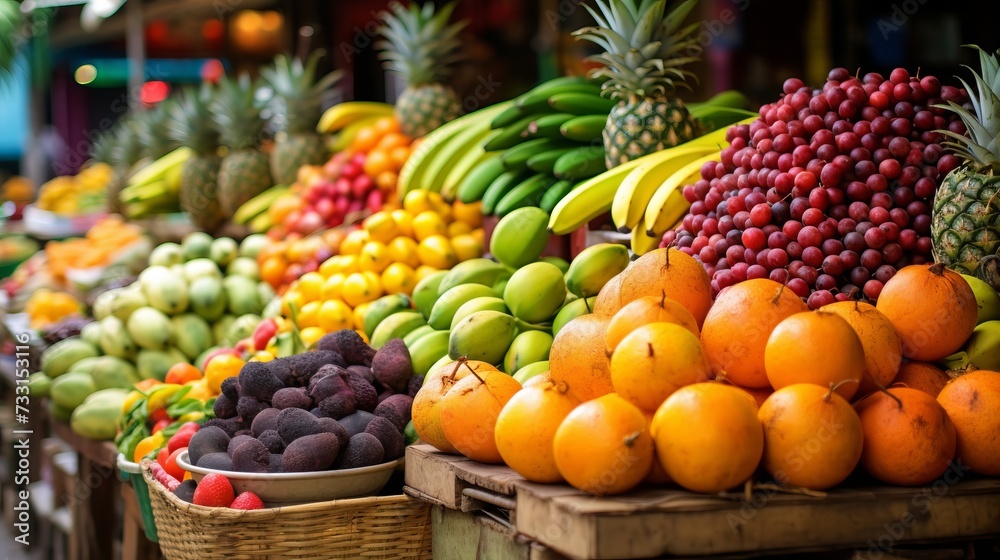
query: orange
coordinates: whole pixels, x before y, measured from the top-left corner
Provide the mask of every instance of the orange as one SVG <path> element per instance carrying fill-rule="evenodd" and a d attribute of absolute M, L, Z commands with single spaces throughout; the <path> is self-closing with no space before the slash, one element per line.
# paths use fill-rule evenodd
<path fill-rule="evenodd" d="M 684 488 L 695 492 L 716 493 L 743 484 L 756 470 L 763 454 L 764 438 L 757 408 L 747 393 L 735 387 L 717 382 L 705 382 L 683 387 L 671 395 L 655 413 L 651 428 L 660 462 L 671 479 Z"/>
<path fill-rule="evenodd" d="M 764 444 L 763 467 L 780 483 L 817 490 L 833 487 L 848 477 L 860 460 L 864 438 L 861 421 L 849 402 L 828 388 L 805 383 L 787 386 L 774 392 L 761 406 L 758 417 L 764 428 Z"/>
<path fill-rule="evenodd" d="M 369 235 L 367 231 L 363 229 L 358 229 L 352 231 L 346 235 L 340 246 L 340 255 L 356 255 L 360 253 L 361 249 L 369 240 Z"/>
<path fill-rule="evenodd" d="M 422 264 L 432 266 L 438 269 L 451 269 L 458 261 L 458 257 L 448 238 L 442 235 L 432 235 L 423 239 L 418 246 L 418 256 Z"/>
<path fill-rule="evenodd" d="M 457 236 L 470 233 L 473 228 L 467 223 L 459 221 L 455 221 L 447 225 L 446 230 L 447 237 L 453 238 Z"/>
<path fill-rule="evenodd" d="M 202 372 L 196 367 L 188 363 L 180 362 L 169 368 L 164 379 L 164 383 L 177 384 L 183 384 L 189 381 L 197 380 L 202 378 Z"/>
<path fill-rule="evenodd" d="M 956 452 L 956 428 L 946 411 L 934 398 L 921 391 L 907 388 L 892 388 L 884 392 L 873 393 L 855 404 L 864 430 L 864 448 L 861 458 L 861 464 L 873 477 L 888 484 L 914 486 L 927 484 L 937 479 L 947 470 Z"/>
<path fill-rule="evenodd" d="M 392 191 L 396 187 L 398 180 L 398 173 L 391 170 L 387 170 L 379 173 L 374 180 L 377 187 L 383 191 Z"/>
<path fill-rule="evenodd" d="M 370 241 L 363 246 L 359 258 L 359 267 L 362 272 L 370 271 L 376 273 L 381 273 L 391 263 L 391 259 L 389 255 L 385 244 L 377 241 Z"/>
<path fill-rule="evenodd" d="M 892 386 L 906 387 L 916 389 L 925 392 L 933 397 L 937 397 L 951 378 L 944 371 L 932 364 L 921 362 L 907 362 L 902 364 L 897 375 L 893 381 Z"/>
<path fill-rule="evenodd" d="M 396 148 L 407 148 L 411 142 L 408 136 L 398 132 L 388 132 L 380 139 L 377 145 L 378 149 L 388 152 Z"/>
<path fill-rule="evenodd" d="M 394 170 L 399 171 L 409 158 L 411 153 L 411 148 L 407 145 L 401 145 L 393 148 L 389 151 L 390 158 L 393 164 Z"/>
<path fill-rule="evenodd" d="M 747 387 L 766 387 L 769 383 L 764 361 L 765 347 L 772 330 L 784 319 L 792 314 L 809 310 L 804 301 L 783 285 L 768 279 L 752 279 L 733 285 L 720 292 L 704 322 L 701 332 L 702 343 L 714 371 L 736 385 Z"/>
<path fill-rule="evenodd" d="M 431 210 L 427 210 L 416 215 L 413 219 L 413 229 L 415 237 L 418 241 L 422 241 L 433 235 L 438 235 L 445 236 L 447 233 L 447 228 L 445 222 L 439 214 Z"/>
<path fill-rule="evenodd" d="M 961 464 L 971 468 L 972 472 L 988 476 L 1000 476 L 1000 393 L 1000 373 L 982 370 L 964 374 L 948 383 L 937 396 L 937 400 L 943 407 L 953 422 L 957 433 L 957 457 Z"/>
<path fill-rule="evenodd" d="M 400 236 L 413 237 L 413 218 L 412 214 L 405 210 L 396 208 L 390 212 L 397 226 Z"/>
<path fill-rule="evenodd" d="M 565 324 L 559 331 L 552 342 L 549 358 L 551 379 L 557 383 L 565 383 L 568 387 L 568 393 L 583 403 L 614 391 L 611 380 L 610 365 L 603 343 L 609 318 L 594 314 L 587 314 L 575 318 Z"/>
<path fill-rule="evenodd" d="M 911 265 L 902 268 L 886 283 L 875 306 L 891 321 L 902 341 L 903 356 L 910 360 L 932 362 L 942 359 L 960 350 L 976 326 L 978 315 L 978 305 L 974 292 L 962 276 L 939 263 L 932 265 Z"/>
<path fill-rule="evenodd" d="M 451 240 L 451 244 L 455 252 L 457 258 L 459 262 L 482 256 L 484 247 L 481 241 L 470 233 L 455 236 Z"/>
<path fill-rule="evenodd" d="M 309 302 L 321 299 L 322 295 L 322 287 L 326 280 L 319 272 L 307 272 L 296 281 L 295 289 L 302 295 L 304 301 Z"/>
<path fill-rule="evenodd" d="M 421 263 L 418 254 L 418 243 L 411 238 L 400 235 L 391 240 L 387 246 L 387 251 L 390 259 L 394 262 L 406 264 L 414 268 L 418 267 Z"/>
<path fill-rule="evenodd" d="M 394 116 L 387 116 L 378 119 L 373 123 L 372 127 L 379 138 L 391 133 L 400 131 L 400 127 L 399 123 Z"/>
<path fill-rule="evenodd" d="M 318 311 L 317 318 L 317 326 L 326 332 L 332 332 L 343 329 L 349 329 L 354 327 L 354 319 L 352 309 L 343 301 L 339 299 L 332 299 L 324 301 Z"/>
<path fill-rule="evenodd" d="M 221 391 L 221 385 L 222 381 L 230 377 L 236 376 L 245 363 L 242 359 L 234 355 L 226 353 L 215 357 L 209 362 L 204 375 L 205 382 L 208 390 L 216 394 Z"/>
<path fill-rule="evenodd" d="M 697 336 L 684 327 L 668 322 L 656 322 L 639 327 L 627 335 L 616 348 L 611 358 L 610 371 L 613 388 L 619 395 L 646 412 L 655 412 L 667 397 L 683 386 L 706 381 L 712 378 L 711 369 Z"/>
<path fill-rule="evenodd" d="M 602 316 L 611 317 L 617 313 L 627 302 L 621 303 L 621 287 L 624 274 L 620 273 L 613 277 L 603 286 L 595 300 L 593 309 L 593 313 Z"/>
<path fill-rule="evenodd" d="M 609 322 L 606 337 L 606 348 L 609 356 L 613 352 L 624 337 L 642 325 L 658 322 L 674 323 L 687 329 L 696 337 L 700 335 L 697 322 L 693 315 L 684 306 L 662 294 L 660 297 L 652 296 L 645 296 L 627 304 L 614 314 Z"/>
<path fill-rule="evenodd" d="M 286 265 L 283 259 L 279 257 L 270 257 L 264 260 L 260 268 L 261 279 L 269 284 L 273 287 L 277 287 L 282 283 L 286 269 Z"/>
<path fill-rule="evenodd" d="M 495 437 L 497 448 L 504 462 L 516 472 L 530 481 L 542 483 L 553 483 L 563 481 L 554 459 L 553 444 L 556 432 L 563 420 L 580 402 L 566 394 L 566 385 L 556 385 L 550 381 L 545 383 L 523 388 L 505 404 L 496 420 Z"/>
<path fill-rule="evenodd" d="M 795 314 L 785 319 L 774 328 L 767 342 L 765 350 L 765 366 L 768 380 L 776 390 L 797 383 L 813 383 L 826 388 L 834 385 L 838 393 L 846 399 L 850 399 L 856 394 L 860 380 L 866 370 L 864 347 L 851 325 L 837 314 L 820 309 Z"/>
<path fill-rule="evenodd" d="M 285 194 L 275 200 L 269 208 L 268 211 L 272 223 L 276 224 L 280 224 L 284 223 L 287 217 L 291 212 L 302 209 L 305 200 L 299 196 L 291 194 Z"/>
<path fill-rule="evenodd" d="M 503 372 L 486 370 L 481 372 L 472 373 L 457 382 L 452 389 L 445 394 L 440 403 L 440 417 L 443 433 L 450 444 L 460 453 L 473 460 L 485 463 L 499 463 L 503 462 L 495 440 L 495 427 L 500 411 L 514 395 L 522 388 L 519 382 Z"/>
<path fill-rule="evenodd" d="M 364 173 L 370 177 L 375 177 L 381 173 L 387 171 L 392 171 L 393 165 L 389 155 L 386 151 L 377 147 L 368 153 L 363 166 Z"/>
<path fill-rule="evenodd" d="M 482 202 L 478 201 L 471 203 L 466 203 L 456 200 L 452 204 L 453 216 L 456 221 L 467 224 L 473 228 L 481 227 L 483 223 L 482 206 Z"/>
<path fill-rule="evenodd" d="M 889 385 L 899 371 L 902 358 L 902 343 L 891 322 L 870 303 L 845 301 L 822 306 L 823 311 L 837 314 L 848 322 L 861 340 L 865 355 L 866 368 L 857 392 L 859 397 Z"/>
<path fill-rule="evenodd" d="M 615 394 L 608 394 L 579 405 L 567 415 L 556 431 L 553 444 L 554 459 L 559 472 L 568 483 L 576 488 L 595 495 L 612 495 L 626 492 L 639 484 L 648 474 L 652 466 L 654 453 L 653 441 L 644 415 L 638 408 Z"/>
<path fill-rule="evenodd" d="M 360 152 L 364 153 L 369 151 L 374 148 L 382 134 L 373 126 L 360 128 L 351 142 L 350 149 L 353 152 Z"/>
<path fill-rule="evenodd" d="M 444 396 L 453 388 L 456 383 L 466 377 L 473 371 L 479 372 L 497 369 L 487 362 L 467 361 L 468 367 L 462 366 L 463 362 L 458 362 L 447 364 L 436 369 L 427 374 L 420 389 L 414 398 L 411 409 L 411 414 L 415 431 L 421 440 L 444 452 L 457 453 L 456 449 L 445 437 L 441 422 L 441 415 L 440 404 Z"/>
<path fill-rule="evenodd" d="M 381 279 L 381 284 L 386 294 L 395 294 L 400 293 L 411 294 L 416 284 L 416 274 L 413 268 L 406 264 L 397 262 L 391 264 L 382 272 Z"/>
<path fill-rule="evenodd" d="M 711 280 L 701 263 L 693 257 L 673 248 L 669 249 L 663 248 L 646 253 L 632 263 L 621 273 L 620 306 L 644 296 L 659 296 L 664 294 L 685 306 L 692 314 L 701 326 L 712 304 Z"/>

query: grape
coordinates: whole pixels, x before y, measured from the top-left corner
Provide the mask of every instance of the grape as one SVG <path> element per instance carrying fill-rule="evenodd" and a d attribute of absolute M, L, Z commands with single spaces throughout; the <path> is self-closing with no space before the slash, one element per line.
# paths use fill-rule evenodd
<path fill-rule="evenodd" d="M 837 300 L 832 292 L 828 290 L 817 290 L 810 294 L 808 297 L 807 303 L 810 308 L 814 310 L 826 305 L 836 302 Z"/>

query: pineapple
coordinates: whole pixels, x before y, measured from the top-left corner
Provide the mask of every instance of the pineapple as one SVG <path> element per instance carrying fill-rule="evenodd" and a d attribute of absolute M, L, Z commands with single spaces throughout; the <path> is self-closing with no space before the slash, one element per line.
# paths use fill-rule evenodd
<path fill-rule="evenodd" d="M 980 74 L 973 71 L 978 87 L 978 93 L 963 80 L 963 84 L 971 97 L 974 113 L 953 102 L 940 106 L 954 112 L 960 117 L 968 132 L 968 136 L 945 130 L 938 131 L 955 140 L 947 143 L 964 162 L 945 176 L 935 195 L 932 214 L 931 235 L 934 259 L 959 272 L 979 276 L 1000 291 L 1000 275 L 997 270 L 1000 259 L 1000 147 L 997 143 L 1000 134 L 1000 51 L 992 55 L 974 46 L 979 51 L 981 66 Z"/>
<path fill-rule="evenodd" d="M 667 0 L 596 0 L 601 13 L 584 4 L 599 26 L 584 28 L 574 32 L 575 36 L 595 43 L 606 51 L 591 58 L 605 65 L 591 72 L 592 77 L 605 80 L 602 92 L 618 102 L 610 112 L 603 135 L 608 168 L 659 150 L 681 144 L 696 136 L 698 125 L 676 94 L 677 87 L 689 87 L 685 80 L 695 76 L 681 66 L 697 61 L 701 51 L 693 36 L 698 23 L 682 28 L 681 24 L 696 4 L 698 0 L 686 0 L 667 13 L 665 6 Z"/>
<path fill-rule="evenodd" d="M 168 99 L 149 109 L 135 114 L 137 139 L 142 149 L 141 156 L 151 162 L 160 158 L 179 146 L 177 142 L 164 133 L 170 118 L 170 113 L 173 101 Z"/>
<path fill-rule="evenodd" d="M 93 152 L 97 154 L 106 151 L 105 161 L 112 166 L 112 176 L 107 184 L 107 200 L 109 213 L 124 214 L 124 208 L 119 198 L 119 194 L 126 184 L 129 177 L 137 168 L 137 164 L 141 158 L 141 146 L 137 140 L 138 124 L 136 120 L 129 116 L 124 119 L 102 139 L 101 146 L 97 146 Z"/>
<path fill-rule="evenodd" d="M 182 91 L 176 104 L 171 108 L 168 135 L 177 142 L 190 148 L 195 154 L 184 162 L 181 173 L 181 184 L 179 199 L 181 209 L 188 213 L 193 223 L 202 231 L 213 232 L 227 219 L 219 203 L 217 188 L 217 176 L 221 160 L 219 153 L 219 135 L 211 119 L 210 104 L 213 97 L 213 88 L 207 81 L 200 88 L 190 87 Z"/>
<path fill-rule="evenodd" d="M 273 67 L 262 69 L 261 74 L 274 91 L 275 96 L 272 101 L 272 125 L 277 132 L 275 145 L 271 155 L 271 173 L 278 184 L 289 185 L 296 181 L 299 168 L 304 165 L 322 165 L 329 156 L 323 137 L 315 132 L 315 127 L 321 115 L 323 95 L 343 76 L 341 71 L 332 72 L 316 82 L 316 65 L 323 51 L 314 51 L 304 65 L 300 59 L 290 60 L 281 54 L 276 58 Z"/>
<path fill-rule="evenodd" d="M 218 198 L 223 213 L 227 219 L 244 203 L 273 185 L 267 156 L 259 150 L 264 125 L 255 93 L 256 89 L 247 74 L 243 74 L 236 80 L 225 78 L 219 81 L 219 89 L 210 106 L 222 144 L 228 148 L 228 153 L 222 158 L 217 178 Z"/>
<path fill-rule="evenodd" d="M 415 2 L 407 9 L 397 2 L 390 4 L 391 12 L 382 12 L 381 17 L 385 23 L 378 32 L 386 39 L 376 43 L 387 70 L 403 77 L 407 85 L 396 101 L 395 113 L 403 133 L 412 138 L 421 137 L 461 114 L 461 103 L 455 91 L 444 82 L 458 58 L 460 43 L 458 35 L 467 22 L 447 24 L 456 5 L 453 1 L 435 12 L 433 3 L 426 2 L 421 9 Z"/>

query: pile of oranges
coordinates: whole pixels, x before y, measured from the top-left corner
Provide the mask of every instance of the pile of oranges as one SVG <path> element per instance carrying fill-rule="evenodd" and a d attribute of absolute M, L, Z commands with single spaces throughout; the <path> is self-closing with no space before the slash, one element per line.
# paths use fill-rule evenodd
<path fill-rule="evenodd" d="M 379 211 L 366 218 L 359 227 L 346 233 L 340 232 L 336 252 L 325 259 L 313 270 L 305 272 L 287 288 L 282 297 L 282 315 L 287 318 L 293 317 L 305 340 L 316 340 L 323 334 L 345 328 L 361 330 L 367 304 L 387 294 L 411 294 L 418 281 L 434 272 L 451 268 L 459 262 L 482 256 L 484 244 L 480 204 L 445 203 L 438 193 L 416 190 L 407 194 L 400 209 Z M 261 272 L 264 279 L 270 281 L 277 271 L 271 271 L 268 263 L 275 255 L 265 257 Z"/>
<path fill-rule="evenodd" d="M 709 278 L 697 260 L 675 249 L 660 249 L 643 255 L 603 287 L 590 313 L 567 322 L 556 334 L 549 357 L 549 371 L 528 379 L 523 386 L 474 362 L 450 364 L 430 373 L 413 404 L 413 420 L 420 438 L 444 451 L 460 453 L 480 462 L 505 463 L 531 482 L 566 483 L 595 495 L 621 494 L 643 483 L 674 484 L 694 492 L 715 493 L 738 488 L 752 478 L 769 478 L 783 485 L 819 491 L 839 485 L 860 466 L 882 483 L 905 486 L 928 485 L 958 463 L 983 476 L 1000 476 L 1000 373 L 980 370 L 949 375 L 934 365 L 963 346 L 978 322 L 976 295 L 960 275 L 939 265 L 911 265 L 900 270 L 885 286 L 877 305 L 846 300 L 811 312 L 805 302 L 781 284 L 765 278 L 726 287 L 713 302 Z"/>

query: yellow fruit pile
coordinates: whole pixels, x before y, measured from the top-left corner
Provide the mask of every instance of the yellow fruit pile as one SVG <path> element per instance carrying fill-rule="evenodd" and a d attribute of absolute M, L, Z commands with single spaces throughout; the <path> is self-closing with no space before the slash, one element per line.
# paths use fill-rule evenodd
<path fill-rule="evenodd" d="M 124 249 L 139 240 L 143 235 L 142 229 L 136 225 L 127 223 L 119 216 L 110 216 L 102 219 L 89 229 L 84 238 L 73 238 L 62 241 L 51 241 L 45 244 L 46 258 L 50 273 L 58 280 L 64 279 L 68 268 L 89 268 L 107 265 Z"/>
<path fill-rule="evenodd" d="M 24 306 L 29 318 L 31 328 L 41 328 L 69 316 L 82 312 L 82 303 L 70 294 L 65 292 L 54 292 L 45 288 L 35 291 Z"/>
<path fill-rule="evenodd" d="M 361 329 L 367 304 L 386 294 L 411 294 L 416 284 L 430 273 L 451 268 L 459 262 L 481 256 L 485 247 L 480 203 L 466 204 L 456 201 L 453 205 L 444 202 L 438 193 L 416 190 L 405 195 L 402 209 L 378 212 L 365 219 L 360 228 L 347 234 L 340 246 L 339 254 L 333 256 L 320 265 L 318 271 L 306 273 L 290 286 L 282 301 L 282 316 L 293 317 L 305 341 L 318 339 L 322 334 L 346 328 Z"/>
<path fill-rule="evenodd" d="M 39 209 L 53 212 L 63 215 L 78 215 L 101 210 L 106 204 L 106 187 L 112 176 L 112 168 L 104 163 L 93 163 L 83 168 L 76 176 L 58 176 L 43 184 L 40 189 L 37 204 Z"/>

